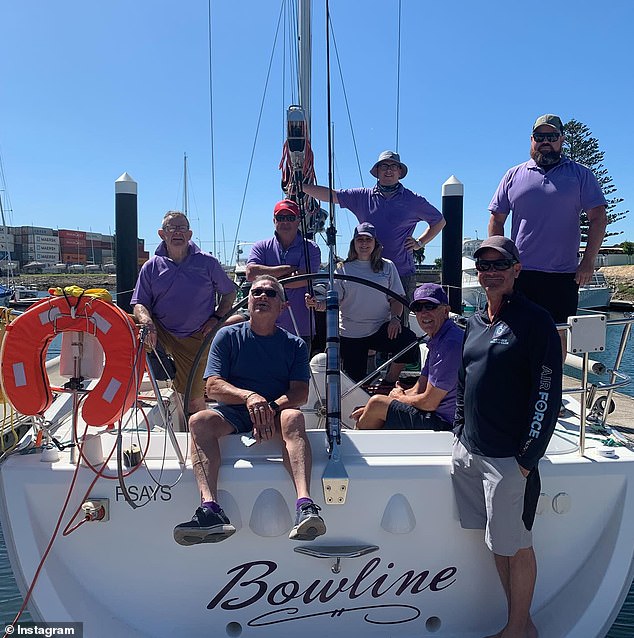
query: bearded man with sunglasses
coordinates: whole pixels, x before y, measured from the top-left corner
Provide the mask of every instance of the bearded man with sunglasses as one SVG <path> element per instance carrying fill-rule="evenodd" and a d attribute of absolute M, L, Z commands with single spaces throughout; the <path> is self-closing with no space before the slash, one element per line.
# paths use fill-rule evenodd
<path fill-rule="evenodd" d="M 521 270 L 520 255 L 512 239 L 495 235 L 485 240 L 474 254 L 479 281 L 486 293 L 487 307 L 468 318 L 464 341 L 462 363 L 458 376 L 452 467 L 452 481 L 461 524 L 464 529 L 485 529 L 485 542 L 494 555 L 495 564 L 507 599 L 508 611 L 507 625 L 494 637 L 499 638 L 533 638 L 538 635 L 530 611 L 537 570 L 531 532 L 541 487 L 537 464 L 545 452 L 555 427 L 561 402 L 562 374 L 560 343 L 555 325 L 547 311 L 513 289 Z"/>
<path fill-rule="evenodd" d="M 176 369 L 174 387 L 181 394 L 185 394 L 188 379 L 196 356 L 207 334 L 214 329 L 231 308 L 236 296 L 236 288 L 216 258 L 201 250 L 192 240 L 192 234 L 187 217 L 180 211 L 167 211 L 158 234 L 162 240 L 155 251 L 155 255 L 142 266 L 131 300 L 135 318 L 146 331 L 145 343 L 147 347 L 155 348 L 159 342 L 164 350 L 173 357 Z M 187 409 L 190 414 L 205 408 L 203 375 L 205 358 L 202 357 L 192 384 L 191 395 Z"/>
<path fill-rule="evenodd" d="M 511 237 L 517 246 L 522 262 L 522 270 L 514 287 L 533 301 L 547 309 L 556 323 L 566 323 L 567 317 L 577 314 L 578 288 L 591 280 L 596 257 L 604 238 L 607 222 L 605 197 L 597 179 L 590 169 L 562 155 L 564 138 L 562 121 L 557 115 L 546 114 L 537 118 L 532 131 L 529 161 L 509 169 L 502 179 L 490 204 L 489 236 L 504 235 L 504 225 L 508 214 L 512 212 Z M 579 263 L 578 254 L 581 240 L 580 217 L 582 211 L 586 212 L 589 226 L 583 259 Z M 562 332 L 562 345 L 565 356 L 565 336 Z"/>
<path fill-rule="evenodd" d="M 319 272 L 321 258 L 320 249 L 314 241 L 302 237 L 299 228 L 301 219 L 298 205 L 293 200 L 285 199 L 275 205 L 273 213 L 273 221 L 275 228 L 274 237 L 256 242 L 252 247 L 247 261 L 246 272 L 247 280 L 252 281 L 260 275 L 269 275 L 279 279 L 296 275 Z M 291 333 L 300 336 L 310 348 L 314 325 L 311 314 L 304 301 L 304 296 L 308 289 L 306 280 L 287 284 L 285 288 L 289 309 L 285 307 L 276 324 Z"/>
<path fill-rule="evenodd" d="M 174 529 L 174 540 L 184 546 L 205 543 L 215 543 L 229 538 L 236 530 L 217 501 L 218 474 L 221 463 L 219 439 L 230 434 L 252 435 L 256 443 L 273 441 L 281 446 L 284 465 L 291 477 L 297 494 L 295 524 L 288 535 L 291 540 L 310 541 L 326 532 L 324 520 L 319 516 L 320 509 L 309 496 L 312 461 L 311 448 L 306 435 L 304 417 L 299 409 L 308 399 L 309 368 L 307 347 L 303 340 L 278 327 L 275 323 L 286 306 L 283 287 L 274 277 L 263 275 L 254 279 L 248 298 L 249 321 L 223 327 L 217 333 L 211 346 L 205 372 L 207 396 L 217 401 L 217 405 L 194 415 L 189 422 L 192 444 L 193 469 L 202 500 L 191 521 L 177 525 Z"/>
<path fill-rule="evenodd" d="M 463 332 L 449 317 L 449 302 L 446 294 L 439 284 L 427 283 L 416 288 L 410 308 L 415 314 L 419 325 L 429 338 L 427 344 L 428 354 L 419 378 L 411 388 L 405 389 L 399 384 L 386 396 L 377 394 L 371 397 L 366 406 L 355 409 L 351 416 L 356 419 L 358 429 L 424 430 L 447 431 L 452 430 L 455 410 L 457 375 L 461 360 Z"/>

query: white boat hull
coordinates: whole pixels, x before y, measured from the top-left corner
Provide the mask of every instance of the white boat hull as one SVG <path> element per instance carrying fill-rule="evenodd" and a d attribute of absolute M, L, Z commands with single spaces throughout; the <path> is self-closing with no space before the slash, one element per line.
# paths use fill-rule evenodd
<path fill-rule="evenodd" d="M 87 523 L 67 536 L 57 535 L 28 607 L 35 618 L 51 621 L 82 621 L 85 638 L 201 636 L 359 636 L 482 636 L 499 630 L 505 621 L 504 596 L 481 532 L 462 530 L 457 517 L 450 479 L 451 434 L 430 432 L 398 433 L 343 431 L 342 459 L 350 479 L 346 505 L 325 506 L 319 483 L 327 462 L 323 431 L 310 431 L 314 462 L 312 490 L 329 530 L 314 543 L 296 543 L 287 539 L 295 497 L 274 443 L 245 449 L 238 436 L 224 439 L 219 499 L 238 532 L 222 544 L 181 547 L 172 538 L 173 525 L 190 518 L 198 501 L 191 466 L 177 484 L 180 470 L 170 447 L 164 463 L 162 438 L 154 436 L 147 465 L 164 485 L 146 507 L 134 510 L 124 501 L 118 481 L 100 479 L 89 496 L 109 500 L 109 521 Z M 555 436 L 541 466 L 543 493 L 533 535 L 540 568 L 532 612 L 542 638 L 604 636 L 619 610 L 632 580 L 634 521 L 634 452 L 621 448 L 616 459 L 605 458 L 591 448 L 584 459 L 577 454 L 572 432 L 560 431 Z M 23 594 L 32 580 L 58 519 L 75 468 L 66 452 L 56 463 L 41 462 L 38 454 L 10 457 L 0 468 L 2 526 L 17 582 Z M 295 548 L 320 546 L 326 549 L 348 546 L 378 546 L 378 550 L 358 558 L 341 559 L 341 573 L 333 573 L 335 558 L 319 559 L 297 553 Z M 144 466 L 125 481 L 138 505 L 146 500 L 155 484 Z M 78 506 L 94 475 L 83 466 L 61 529 Z M 116 437 L 105 433 L 101 438 L 106 454 Z M 187 435 L 177 434 L 184 451 Z"/>

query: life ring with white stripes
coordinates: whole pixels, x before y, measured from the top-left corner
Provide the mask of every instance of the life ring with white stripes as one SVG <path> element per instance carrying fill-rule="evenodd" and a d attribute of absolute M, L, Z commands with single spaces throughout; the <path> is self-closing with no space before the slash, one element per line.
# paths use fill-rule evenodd
<path fill-rule="evenodd" d="M 51 340 L 59 333 L 69 331 L 87 332 L 97 338 L 105 353 L 104 369 L 99 380 L 83 402 L 82 415 L 87 425 L 98 426 L 115 423 L 134 402 L 145 366 L 145 353 L 138 343 L 136 326 L 129 316 L 115 305 L 97 298 L 60 296 L 46 298 L 30 307 L 26 312 L 16 318 L 7 326 L 0 354 L 2 384 L 5 395 L 16 410 L 24 415 L 42 415 L 52 402 L 53 395 L 45 366 L 46 350 Z"/>

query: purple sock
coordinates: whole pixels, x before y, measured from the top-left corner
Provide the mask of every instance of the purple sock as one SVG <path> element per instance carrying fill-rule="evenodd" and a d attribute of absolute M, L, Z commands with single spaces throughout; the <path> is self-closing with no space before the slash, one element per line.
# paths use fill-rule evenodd
<path fill-rule="evenodd" d="M 296 500 L 296 509 L 298 509 L 305 504 L 312 503 L 314 503 L 312 499 L 307 497 L 303 497 Z"/>
<path fill-rule="evenodd" d="M 215 513 L 219 513 L 221 509 L 221 507 L 214 501 L 207 501 L 202 503 L 202 507 L 205 508 L 212 510 Z"/>

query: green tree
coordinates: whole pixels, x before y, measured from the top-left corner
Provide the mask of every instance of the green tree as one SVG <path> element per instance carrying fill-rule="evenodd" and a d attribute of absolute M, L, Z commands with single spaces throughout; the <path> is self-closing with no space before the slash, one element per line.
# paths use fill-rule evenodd
<path fill-rule="evenodd" d="M 442 257 L 441 259 L 440 257 L 435 259 L 434 263 L 437 268 L 440 269 L 442 268 Z"/>
<path fill-rule="evenodd" d="M 425 260 L 425 247 L 423 246 L 419 249 L 417 249 L 413 251 L 413 256 L 415 261 L 417 265 L 422 265 Z"/>
<path fill-rule="evenodd" d="M 620 246 L 623 250 L 625 254 L 630 255 L 634 255 L 634 242 L 626 241 L 625 241 L 620 244 Z"/>
<path fill-rule="evenodd" d="M 597 138 L 593 137 L 590 129 L 584 124 L 572 118 L 564 126 L 565 140 L 563 146 L 563 151 L 567 157 L 591 169 L 596 176 L 606 198 L 607 204 L 606 209 L 608 226 L 623 219 L 630 210 L 615 211 L 616 207 L 623 202 L 623 198 L 617 197 L 609 197 L 617 191 L 612 178 L 603 164 L 605 152 L 600 150 Z M 588 221 L 586 212 L 582 211 L 580 221 L 582 241 L 587 241 Z M 606 237 L 620 234 L 624 231 L 606 232 Z"/>

